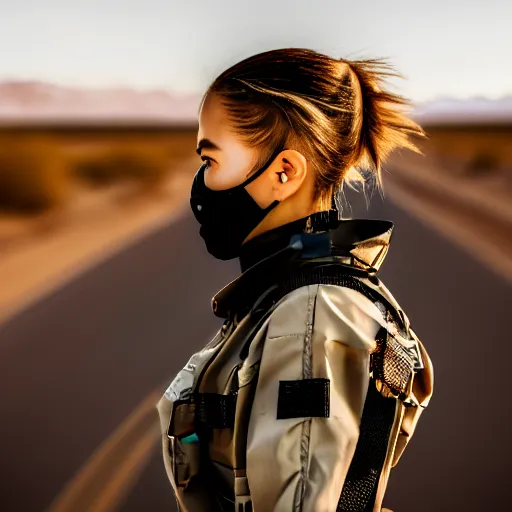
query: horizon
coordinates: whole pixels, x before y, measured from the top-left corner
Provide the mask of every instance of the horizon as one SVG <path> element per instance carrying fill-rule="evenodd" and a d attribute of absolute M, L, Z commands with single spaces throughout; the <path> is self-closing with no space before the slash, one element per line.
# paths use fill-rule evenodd
<path fill-rule="evenodd" d="M 197 90 L 175 90 L 169 87 L 154 85 L 131 85 L 127 84 L 107 85 L 95 84 L 97 85 L 86 85 L 78 83 L 63 83 L 35 78 L 20 78 L 6 77 L 0 79 L 0 85 L 36 85 L 57 87 L 61 89 L 76 90 L 80 90 L 90 92 L 109 92 L 119 90 L 144 93 L 165 93 L 169 95 L 184 96 L 199 96 L 203 94 L 203 91 Z M 431 103 L 446 100 L 461 102 L 468 100 L 474 100 L 497 101 L 512 98 L 512 90 L 497 96 L 487 96 L 481 93 L 477 93 L 467 96 L 452 96 L 441 93 L 437 96 L 424 100 L 417 101 L 411 100 L 414 104 L 427 103 Z"/>
<path fill-rule="evenodd" d="M 0 80 L 0 122 L 2 126 L 34 126 L 42 123 L 51 126 L 75 124 L 87 126 L 98 123 L 116 123 L 121 125 L 128 123 L 135 123 L 140 126 L 189 125 L 197 122 L 198 111 L 202 94 L 195 91 L 173 91 L 165 88 L 122 86 L 112 87 L 102 86 L 90 87 L 82 85 L 70 86 L 39 80 Z M 512 93 L 499 98 L 489 98 L 481 95 L 465 98 L 443 96 L 423 101 L 411 101 L 407 109 L 411 117 L 422 124 L 484 123 L 489 124 L 497 123 L 509 125 L 512 121 Z"/>

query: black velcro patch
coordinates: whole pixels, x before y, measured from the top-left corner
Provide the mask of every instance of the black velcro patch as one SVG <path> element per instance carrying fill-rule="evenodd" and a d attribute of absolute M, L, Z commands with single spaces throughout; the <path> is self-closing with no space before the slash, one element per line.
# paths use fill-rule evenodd
<path fill-rule="evenodd" d="M 330 380 L 323 378 L 315 378 L 313 379 L 304 379 L 288 381 L 279 381 L 279 387 L 277 413 L 277 419 L 283 419 L 303 417 L 329 417 L 329 400 Z"/>

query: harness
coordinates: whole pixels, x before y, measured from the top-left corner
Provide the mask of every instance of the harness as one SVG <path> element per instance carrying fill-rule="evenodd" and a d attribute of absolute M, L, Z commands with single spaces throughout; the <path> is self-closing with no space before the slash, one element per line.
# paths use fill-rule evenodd
<path fill-rule="evenodd" d="M 244 336 L 247 340 L 240 351 L 240 360 L 245 359 L 254 336 L 272 313 L 283 297 L 297 288 L 312 284 L 330 284 L 354 289 L 379 305 L 386 321 L 391 322 L 407 337 L 409 328 L 402 311 L 379 289 L 380 283 L 373 270 L 355 267 L 344 255 L 333 256 L 328 232 L 292 235 L 289 246 L 270 257 L 264 273 L 256 269 L 246 271 L 244 286 L 239 289 L 223 289 L 214 299 L 213 308 L 216 315 L 226 318 L 224 329 L 228 333 L 240 318 L 244 318 Z M 418 354 L 390 337 L 387 330 L 383 326 L 376 335 L 376 350 L 371 354 L 370 379 L 360 425 L 360 435 L 339 499 L 337 512 L 371 512 L 374 506 L 378 484 L 386 455 L 399 398 L 406 399 L 413 373 L 423 367 Z M 238 389 L 236 385 L 237 379 L 233 379 L 235 386 L 228 394 L 206 393 L 195 393 L 193 399 L 195 406 L 195 425 L 200 437 L 207 436 L 210 429 L 234 428 Z M 288 402 L 286 413 L 301 416 L 319 416 L 322 403 L 329 399 L 322 395 L 322 382 L 304 382 L 297 402 Z M 252 512 L 251 494 L 238 491 L 226 497 L 225 505 L 221 505 L 222 510 L 241 512 Z M 245 475 L 245 455 L 241 454 L 235 461 L 235 488 L 247 487 Z M 243 403 L 252 405 L 256 386 L 253 385 L 250 399 Z M 247 439 L 247 432 L 237 432 L 238 439 Z M 384 386 L 388 393 L 380 392 Z M 287 265 L 278 265 L 281 260 Z"/>

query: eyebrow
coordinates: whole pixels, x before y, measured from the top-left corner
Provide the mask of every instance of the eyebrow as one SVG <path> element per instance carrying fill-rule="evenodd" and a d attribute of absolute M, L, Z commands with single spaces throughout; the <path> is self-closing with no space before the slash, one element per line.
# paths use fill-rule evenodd
<path fill-rule="evenodd" d="M 197 155 L 201 155 L 201 151 L 202 149 L 221 150 L 221 148 L 215 144 L 215 143 L 208 139 L 201 139 L 198 144 L 196 151 Z"/>

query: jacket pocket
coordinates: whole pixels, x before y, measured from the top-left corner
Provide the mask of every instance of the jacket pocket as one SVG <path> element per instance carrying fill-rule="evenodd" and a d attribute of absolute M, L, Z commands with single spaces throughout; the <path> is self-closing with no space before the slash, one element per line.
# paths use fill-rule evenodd
<path fill-rule="evenodd" d="M 173 463 L 172 468 L 174 480 L 177 487 L 186 488 L 190 482 L 199 473 L 200 463 L 200 451 L 199 442 L 195 440 L 191 441 L 170 435 L 170 450 Z"/>
<path fill-rule="evenodd" d="M 171 465 L 174 483 L 177 487 L 186 488 L 194 477 L 199 473 L 200 465 L 200 449 L 199 440 L 194 430 L 195 404 L 187 400 L 181 400 L 173 403 L 167 435 L 169 440 L 169 452 L 171 459 Z"/>

